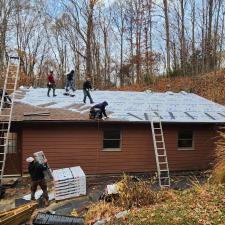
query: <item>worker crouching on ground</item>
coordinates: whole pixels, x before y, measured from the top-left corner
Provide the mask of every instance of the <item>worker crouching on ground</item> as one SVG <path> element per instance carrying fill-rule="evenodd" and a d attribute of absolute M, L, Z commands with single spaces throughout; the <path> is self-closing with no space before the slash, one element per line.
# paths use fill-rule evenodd
<path fill-rule="evenodd" d="M 47 184 L 44 175 L 44 171 L 47 170 L 47 158 L 44 162 L 44 164 L 41 164 L 32 157 L 30 157 L 25 160 L 29 163 L 28 168 L 28 170 L 31 177 L 31 200 L 35 200 L 35 193 L 37 189 L 38 184 L 39 185 L 43 192 L 43 197 L 46 201 L 46 205 L 48 204 L 48 200 L 49 200 L 47 189 Z"/>
<path fill-rule="evenodd" d="M 106 113 L 105 108 L 108 104 L 107 101 L 104 101 L 104 102 L 97 104 L 92 107 L 91 106 L 90 113 L 90 119 L 102 119 L 103 115 L 107 118 L 108 118 L 107 114 Z"/>

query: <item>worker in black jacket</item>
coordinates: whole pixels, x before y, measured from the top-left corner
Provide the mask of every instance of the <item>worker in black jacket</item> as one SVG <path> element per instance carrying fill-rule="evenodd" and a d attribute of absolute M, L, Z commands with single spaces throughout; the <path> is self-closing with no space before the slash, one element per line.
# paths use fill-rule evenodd
<path fill-rule="evenodd" d="M 86 103 L 86 97 L 88 97 L 90 101 L 91 104 L 94 103 L 92 98 L 90 94 L 90 90 L 92 89 L 91 80 L 89 77 L 86 77 L 86 79 L 83 84 L 83 89 L 84 97 L 83 102 Z"/>
<path fill-rule="evenodd" d="M 30 157 L 25 160 L 29 163 L 28 168 L 28 170 L 31 177 L 31 200 L 35 200 L 35 194 L 38 185 L 40 186 L 43 192 L 43 197 L 47 202 L 49 198 L 48 199 L 47 184 L 44 175 L 44 171 L 47 170 L 47 160 L 45 160 L 44 164 L 41 164 L 32 157 Z"/>
<path fill-rule="evenodd" d="M 67 74 L 66 88 L 66 92 L 70 91 L 69 90 L 69 87 L 74 93 L 75 90 L 74 85 L 75 87 L 74 80 L 75 80 L 74 75 L 74 70 L 71 70 L 71 72 Z"/>
<path fill-rule="evenodd" d="M 90 119 L 102 119 L 103 115 L 107 118 L 108 118 L 107 114 L 106 113 L 105 108 L 108 104 L 107 100 L 106 102 L 105 100 L 104 102 L 97 104 L 92 107 L 91 106 L 90 113 Z"/>
<path fill-rule="evenodd" d="M 11 99 L 8 94 L 6 90 L 5 92 L 4 99 L 3 98 L 4 103 L 3 107 L 10 107 L 11 101 L 12 103 Z M 0 89 L 0 101 L 1 101 L 3 93 L 3 89 Z"/>

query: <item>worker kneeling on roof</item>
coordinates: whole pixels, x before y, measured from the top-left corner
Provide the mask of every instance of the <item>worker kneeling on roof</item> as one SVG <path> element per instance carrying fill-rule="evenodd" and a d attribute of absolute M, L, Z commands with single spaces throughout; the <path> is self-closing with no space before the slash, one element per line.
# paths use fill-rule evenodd
<path fill-rule="evenodd" d="M 31 177 L 31 200 L 35 200 L 35 194 L 38 185 L 40 186 L 43 192 L 43 198 L 48 202 L 49 197 L 48 199 L 47 184 L 44 175 L 44 171 L 47 170 L 47 159 L 45 159 L 44 164 L 41 164 L 36 160 L 32 157 L 30 157 L 25 160 L 29 163 L 28 168 L 28 170 Z"/>
<path fill-rule="evenodd" d="M 108 104 L 107 101 L 104 101 L 104 102 L 97 104 L 92 107 L 91 106 L 90 113 L 90 119 L 102 119 L 103 115 L 107 118 L 108 118 L 107 114 L 106 113 L 105 108 Z"/>

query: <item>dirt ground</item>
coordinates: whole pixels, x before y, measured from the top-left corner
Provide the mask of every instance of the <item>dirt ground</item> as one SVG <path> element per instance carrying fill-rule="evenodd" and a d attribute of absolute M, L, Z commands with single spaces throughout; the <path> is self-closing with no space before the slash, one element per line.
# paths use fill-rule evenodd
<path fill-rule="evenodd" d="M 111 184 L 116 182 L 120 180 L 123 176 L 92 176 L 87 178 L 87 195 L 62 201 L 57 202 L 54 200 L 51 201 L 49 206 L 44 208 L 38 208 L 33 214 L 32 218 L 28 224 L 32 224 L 32 219 L 36 216 L 38 212 L 49 212 L 61 215 L 65 215 L 70 216 L 72 211 L 76 210 L 79 216 L 83 216 L 87 211 L 90 204 L 98 201 L 100 196 L 103 192 L 107 184 Z M 11 209 L 15 207 L 15 202 L 18 202 L 24 196 L 30 193 L 30 178 L 18 178 L 14 184 L 6 188 L 6 192 L 4 198 L 0 200 L 0 212 L 5 211 Z M 202 184 L 206 179 L 205 174 L 201 174 L 197 176 L 193 174 L 188 176 L 184 174 L 179 176 L 173 176 L 171 179 L 172 188 L 177 189 L 185 189 L 191 186 L 193 180 L 197 180 Z M 155 189 L 159 189 L 156 178 L 152 178 L 153 184 L 151 188 Z M 144 180 L 149 179 L 149 175 L 138 175 L 139 178 Z M 48 180 L 48 185 L 49 191 L 52 191 L 52 182 Z M 21 204 L 25 203 L 22 200 Z"/>

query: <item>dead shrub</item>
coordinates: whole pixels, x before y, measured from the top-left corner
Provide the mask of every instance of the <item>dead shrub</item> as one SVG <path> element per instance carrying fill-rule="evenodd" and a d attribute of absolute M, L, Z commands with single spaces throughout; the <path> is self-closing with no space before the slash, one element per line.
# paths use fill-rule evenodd
<path fill-rule="evenodd" d="M 132 207 L 142 207 L 148 205 L 154 204 L 157 198 L 156 193 L 152 191 L 150 186 L 150 182 L 144 181 L 135 181 L 129 176 L 124 175 L 123 179 L 117 184 L 117 188 L 119 192 L 119 197 L 115 202 L 115 204 L 124 208 L 128 209 Z"/>

